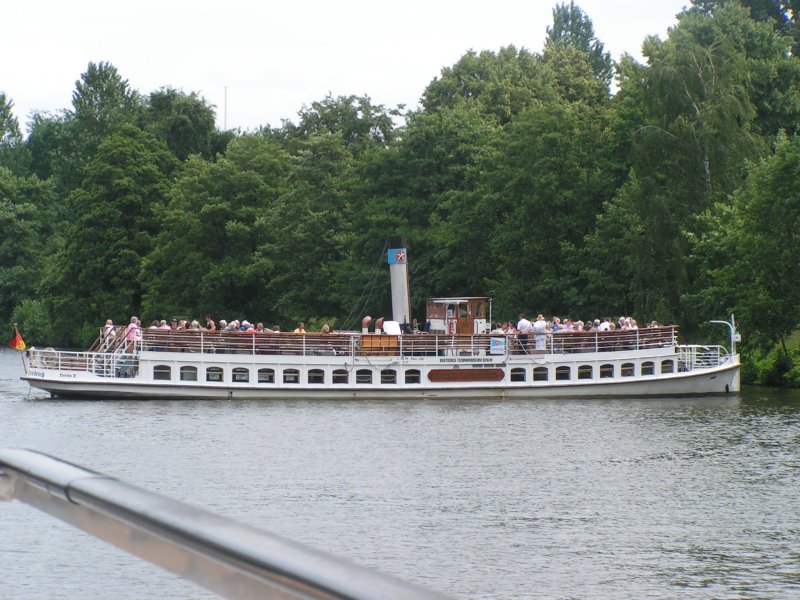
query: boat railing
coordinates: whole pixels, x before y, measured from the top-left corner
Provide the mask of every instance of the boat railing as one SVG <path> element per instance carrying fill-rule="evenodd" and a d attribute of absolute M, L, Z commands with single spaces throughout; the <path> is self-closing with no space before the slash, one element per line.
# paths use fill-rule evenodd
<path fill-rule="evenodd" d="M 725 347 L 716 345 L 707 346 L 699 345 L 682 345 L 677 347 L 679 370 L 684 371 L 689 371 L 712 368 L 719 366 L 730 360 L 730 355 Z"/>
<path fill-rule="evenodd" d="M 561 331 L 548 334 L 546 342 L 548 353 L 554 354 L 567 353 L 604 352 L 628 351 L 677 346 L 677 326 L 665 326 L 628 330 L 590 331 Z M 530 335 L 527 346 L 535 348 L 535 335 Z"/>
<path fill-rule="evenodd" d="M 146 351 L 221 354 L 284 355 L 323 356 L 408 356 L 441 355 L 464 356 L 523 354 L 552 354 L 641 350 L 649 348 L 672 347 L 677 344 L 677 326 L 637 330 L 600 332 L 567 332 L 548 334 L 538 350 L 535 336 L 529 336 L 528 343 L 524 344 L 516 337 L 491 334 L 460 335 L 434 334 L 415 334 L 391 335 L 383 333 L 279 333 L 227 332 L 142 330 L 141 340 L 136 342 L 136 349 Z"/>
<path fill-rule="evenodd" d="M 309 548 L 267 532 L 38 452 L 21 449 L 0 449 L 0 500 L 19 500 L 147 561 L 224 597 L 230 598 L 301 599 L 443 599 L 441 595 L 401 580 Z"/>
<path fill-rule="evenodd" d="M 76 371 L 93 373 L 102 377 L 133 377 L 138 369 L 139 359 L 136 354 L 117 351 L 113 352 L 95 351 L 77 351 L 57 350 L 53 348 L 38 348 L 32 347 L 27 350 L 28 361 L 27 369 L 42 369 L 71 372 Z"/>
<path fill-rule="evenodd" d="M 677 346 L 677 326 L 625 331 L 549 333 L 541 338 L 531 334 L 525 344 L 519 337 L 496 334 L 454 335 L 424 333 L 396 335 L 380 333 L 315 333 L 311 334 L 232 332 L 141 330 L 139 339 L 127 341 L 120 334 L 111 340 L 96 340 L 89 351 L 78 352 L 61 350 L 30 348 L 28 352 L 30 367 L 66 371 L 87 371 L 103 377 L 132 377 L 137 372 L 140 352 L 166 352 L 209 355 L 214 354 L 269 355 L 373 357 L 384 356 L 485 356 L 503 360 L 509 356 L 609 352 L 620 352 Z M 713 354 L 691 357 L 690 364 L 713 361 Z"/>

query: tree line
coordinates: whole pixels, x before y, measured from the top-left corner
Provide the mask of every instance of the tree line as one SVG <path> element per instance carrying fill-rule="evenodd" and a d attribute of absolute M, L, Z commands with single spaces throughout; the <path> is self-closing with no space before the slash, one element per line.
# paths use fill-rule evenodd
<path fill-rule="evenodd" d="M 298 321 L 356 328 L 362 316 L 391 313 L 384 243 L 390 235 L 404 234 L 409 242 L 413 314 L 421 320 L 427 296 L 491 295 L 497 319 L 512 318 L 521 311 L 582 318 L 621 314 L 679 324 L 686 339 L 726 339 L 727 333 L 706 323 L 734 313 L 744 335 L 745 380 L 782 385 L 800 385 L 800 352 L 792 342 L 800 321 L 800 72 L 798 1 L 695 1 L 681 13 L 665 39 L 651 36 L 642 42 L 643 64 L 628 55 L 615 62 L 595 35 L 591 20 L 574 2 L 556 5 L 541 53 L 513 47 L 467 52 L 427 85 L 416 109 L 375 105 L 368 96 L 328 96 L 301 109 L 296 120 L 248 131 L 222 131 L 215 127 L 215 108 L 198 95 L 166 87 L 145 95 L 133 89 L 111 63 L 90 63 L 76 84 L 69 110 L 33 114 L 25 136 L 13 111 L 13 99 L 0 91 L 0 321 L 19 324 L 29 343 L 83 347 L 108 317 L 124 324 L 134 313 L 144 320 L 211 314 L 288 325 Z"/>

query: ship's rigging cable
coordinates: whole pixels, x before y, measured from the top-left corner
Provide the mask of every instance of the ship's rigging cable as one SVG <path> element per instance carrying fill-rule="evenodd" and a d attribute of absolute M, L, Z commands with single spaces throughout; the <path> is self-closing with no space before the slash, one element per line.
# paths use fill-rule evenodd
<path fill-rule="evenodd" d="M 352 329 L 363 316 L 362 314 L 370 301 L 374 290 L 375 285 L 381 273 L 381 269 L 384 257 L 388 251 L 389 241 L 387 238 L 379 256 L 378 262 L 372 272 L 371 279 L 367 282 L 353 308 L 345 319 L 344 323 L 345 327 L 343 329 L 348 330 Z"/>

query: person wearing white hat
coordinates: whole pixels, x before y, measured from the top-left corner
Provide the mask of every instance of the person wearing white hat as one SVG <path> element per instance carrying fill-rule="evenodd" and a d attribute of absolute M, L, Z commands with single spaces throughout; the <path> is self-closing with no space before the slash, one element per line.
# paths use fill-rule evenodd
<path fill-rule="evenodd" d="M 535 350 L 544 350 L 546 347 L 546 338 L 547 324 L 542 314 L 539 314 L 532 327 L 533 331 L 535 346 Z"/>

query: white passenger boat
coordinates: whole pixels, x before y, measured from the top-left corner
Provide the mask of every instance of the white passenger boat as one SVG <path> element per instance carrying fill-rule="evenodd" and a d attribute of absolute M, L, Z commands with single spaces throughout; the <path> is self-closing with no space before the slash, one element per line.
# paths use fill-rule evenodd
<path fill-rule="evenodd" d="M 411 328 L 405 246 L 395 237 L 389 256 L 394 321 L 364 319 L 361 331 L 317 334 L 141 330 L 139 339 L 126 343 L 121 328 L 110 345 L 100 338 L 86 351 L 29 348 L 24 380 L 56 397 L 70 398 L 251 399 L 307 398 L 311 399 L 383 398 L 392 399 L 493 397 L 516 398 L 661 396 L 738 393 L 740 360 L 735 348 L 738 337 L 733 319 L 721 322 L 730 328 L 730 350 L 718 345 L 689 345 L 679 343 L 676 325 L 633 330 L 548 333 L 537 349 L 533 339 L 526 348 L 513 337 L 491 333 L 491 299 L 480 297 L 429 299 L 425 332 Z"/>

